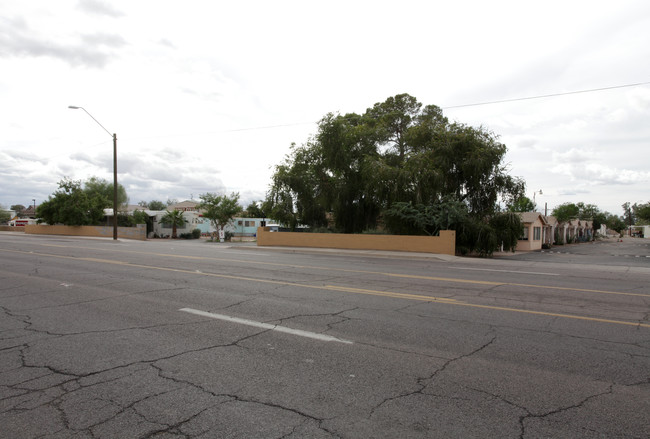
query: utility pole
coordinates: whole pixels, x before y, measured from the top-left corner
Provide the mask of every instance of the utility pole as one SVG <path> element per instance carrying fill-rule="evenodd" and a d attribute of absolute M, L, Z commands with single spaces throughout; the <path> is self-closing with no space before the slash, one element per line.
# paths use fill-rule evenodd
<path fill-rule="evenodd" d="M 112 133 L 113 143 L 113 189 L 113 239 L 116 240 L 118 239 L 118 227 L 117 223 L 118 201 L 117 190 L 118 192 L 117 179 L 117 140 L 116 133 Z M 110 135 L 112 134 L 96 119 L 88 112 L 85 108 L 77 106 L 70 106 L 67 108 L 74 109 L 82 109 L 89 116 L 103 129 Z"/>

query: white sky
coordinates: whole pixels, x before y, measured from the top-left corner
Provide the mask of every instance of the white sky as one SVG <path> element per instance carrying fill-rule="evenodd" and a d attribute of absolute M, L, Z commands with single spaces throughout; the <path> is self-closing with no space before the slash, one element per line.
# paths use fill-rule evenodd
<path fill-rule="evenodd" d="M 328 112 L 361 112 L 393 95 L 407 92 L 426 105 L 450 106 L 650 82 L 650 2 L 644 1 L 390 1 L 250 1 L 246 2 L 142 0 L 2 0 L 0 7 L 0 205 L 40 203 L 53 193 L 63 176 L 84 180 L 93 175 L 112 181 L 112 138 L 81 110 L 68 110 L 68 105 L 82 106 L 118 138 L 118 181 L 126 187 L 132 205 L 142 200 L 190 199 L 206 192 L 240 192 L 242 204 L 265 197 L 274 166 L 281 162 L 292 142 L 303 144 L 316 130 L 316 122 Z M 535 198 L 541 210 L 566 202 L 590 202 L 611 213 L 622 214 L 621 203 L 650 201 L 650 84 L 598 92 L 445 110 L 449 119 L 491 129 L 507 146 L 511 174 L 526 179 L 528 196 L 541 189 Z"/>

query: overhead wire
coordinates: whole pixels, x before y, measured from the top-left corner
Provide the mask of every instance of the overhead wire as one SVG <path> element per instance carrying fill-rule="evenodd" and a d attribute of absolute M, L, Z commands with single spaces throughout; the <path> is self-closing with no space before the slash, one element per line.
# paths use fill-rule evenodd
<path fill-rule="evenodd" d="M 646 82 L 635 83 L 613 86 L 591 89 L 573 91 L 540 95 L 526 97 L 507 99 L 464 104 L 458 105 L 441 107 L 442 110 L 451 109 L 469 107 L 487 105 L 502 103 L 513 102 L 537 99 L 556 97 L 570 95 L 603 91 L 624 88 L 641 86 L 650 84 L 650 81 Z"/>
<path fill-rule="evenodd" d="M 555 97 L 596 92 L 618 89 L 650 85 L 650 81 L 619 85 L 597 88 L 564 92 L 530 96 L 525 97 L 488 101 L 440 107 L 443 110 L 462 108 L 503 103 L 522 101 Z M 281 128 L 293 126 L 313 124 L 318 122 L 297 122 L 293 123 L 274 125 L 232 129 L 216 131 L 211 133 L 218 133 L 239 132 L 268 129 Z M 205 135 L 210 133 L 201 133 Z"/>

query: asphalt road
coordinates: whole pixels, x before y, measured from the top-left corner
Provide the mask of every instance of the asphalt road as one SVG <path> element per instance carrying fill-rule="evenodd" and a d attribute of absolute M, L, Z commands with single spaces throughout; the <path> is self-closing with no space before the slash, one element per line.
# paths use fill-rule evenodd
<path fill-rule="evenodd" d="M 650 247 L 641 240 L 568 246 L 549 252 L 480 259 L 385 253 L 269 249 L 192 241 L 114 241 L 0 233 L 0 437 L 5 438 L 584 438 L 650 438 Z"/>

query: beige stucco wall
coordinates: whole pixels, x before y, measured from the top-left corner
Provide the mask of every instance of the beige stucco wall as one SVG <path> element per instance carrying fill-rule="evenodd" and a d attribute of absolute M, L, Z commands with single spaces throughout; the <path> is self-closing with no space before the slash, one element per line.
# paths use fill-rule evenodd
<path fill-rule="evenodd" d="M 320 233 L 280 232 L 269 232 L 269 227 L 258 228 L 257 235 L 257 246 L 315 247 L 320 248 L 395 251 L 418 252 L 455 255 L 455 231 L 442 230 L 439 236 L 408 236 Z"/>
<path fill-rule="evenodd" d="M 7 231 L 20 232 L 24 232 L 24 226 L 16 226 L 0 225 L 0 231 Z"/>
<path fill-rule="evenodd" d="M 24 227 L 26 235 L 27 234 L 57 235 L 103 237 L 113 238 L 113 226 L 75 226 L 53 225 L 28 225 Z M 140 224 L 135 227 L 118 227 L 118 238 L 140 240 L 146 240 L 146 225 Z"/>
<path fill-rule="evenodd" d="M 532 251 L 541 250 L 543 241 L 542 240 L 543 236 L 542 235 L 543 230 L 542 230 L 544 226 L 540 220 L 537 220 L 531 223 L 524 223 L 524 227 L 528 227 L 528 240 L 518 240 L 516 251 Z M 534 228 L 536 227 L 540 228 L 540 239 L 534 239 Z"/>

